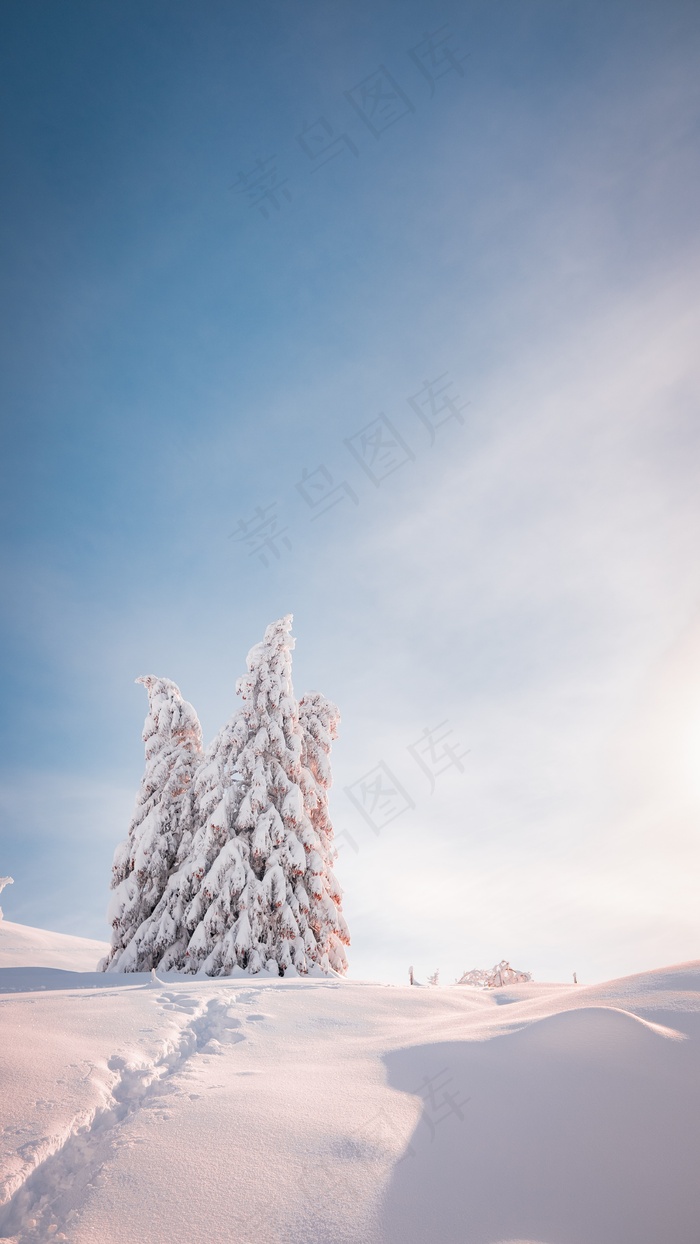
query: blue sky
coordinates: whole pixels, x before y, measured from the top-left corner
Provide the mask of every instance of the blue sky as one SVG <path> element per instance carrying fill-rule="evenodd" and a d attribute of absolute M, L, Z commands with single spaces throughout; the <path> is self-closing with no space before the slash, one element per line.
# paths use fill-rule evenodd
<path fill-rule="evenodd" d="M 269 620 L 295 613 L 295 688 L 319 688 L 339 703 L 344 721 L 335 756 L 334 822 L 344 834 L 338 869 L 353 937 L 352 974 L 402 980 L 410 962 L 424 975 L 439 965 L 445 978 L 505 956 L 541 977 L 599 978 L 700 955 L 696 891 L 700 851 L 700 627 L 698 617 L 698 56 L 700 13 L 695 3 L 579 3 L 508 0 L 471 4 L 77 3 L 55 7 L 30 1 L 3 6 L 3 431 L 2 812 L 0 871 L 16 877 L 2 904 L 9 919 L 103 937 L 111 852 L 126 828 L 142 768 L 143 672 L 174 678 L 199 711 L 207 740 L 236 707 L 235 681 Z M 407 804 L 376 834 L 345 793 L 381 763 L 407 794 Z M 430 779 L 409 748 L 442 722 L 463 761 Z M 372 469 L 360 434 L 381 416 L 393 450 Z M 274 549 L 251 534 L 257 511 L 278 524 Z M 445 386 L 430 416 L 425 383 Z M 312 507 L 298 489 L 307 470 L 315 490 Z"/>

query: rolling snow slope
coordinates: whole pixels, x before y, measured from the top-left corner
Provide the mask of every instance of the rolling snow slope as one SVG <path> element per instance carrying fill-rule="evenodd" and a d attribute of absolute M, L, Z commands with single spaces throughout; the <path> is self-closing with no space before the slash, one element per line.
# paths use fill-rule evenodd
<path fill-rule="evenodd" d="M 109 950 L 109 943 L 39 929 L 2 919 L 0 923 L 0 967 L 48 967 L 79 972 L 94 972 L 99 961 Z"/>
<path fill-rule="evenodd" d="M 75 1244 L 361 1244 L 697 1244 L 700 1208 L 697 1166 L 700 1153 L 700 965 L 688 965 L 593 987 L 526 984 L 489 994 L 455 987 L 417 989 L 338 980 L 168 978 L 67 973 L 49 968 L 0 967 L 0 1082 L 2 1124 L 0 1238 L 28 1244 L 60 1239 Z"/>

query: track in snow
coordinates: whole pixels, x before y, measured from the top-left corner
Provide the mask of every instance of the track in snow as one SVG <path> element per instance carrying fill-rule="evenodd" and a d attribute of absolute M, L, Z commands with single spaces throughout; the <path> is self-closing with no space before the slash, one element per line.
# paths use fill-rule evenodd
<path fill-rule="evenodd" d="M 87 1121 L 75 1120 L 63 1138 L 59 1138 L 55 1149 L 34 1168 L 0 1210 L 0 1239 L 23 1244 L 38 1244 L 66 1240 L 71 1221 L 77 1214 L 82 1196 L 114 1151 L 120 1126 L 136 1112 L 153 1104 L 154 1100 L 173 1091 L 172 1080 L 197 1053 L 209 1046 L 209 1052 L 216 1052 L 218 1046 L 243 1041 L 239 1020 L 227 1014 L 237 999 L 235 994 L 214 998 L 205 1003 L 196 998 L 177 993 L 165 993 L 158 999 L 166 1010 L 187 1011 L 192 1017 L 156 1061 L 134 1065 L 119 1055 L 112 1056 L 107 1066 L 116 1074 L 109 1103 L 95 1111 Z"/>

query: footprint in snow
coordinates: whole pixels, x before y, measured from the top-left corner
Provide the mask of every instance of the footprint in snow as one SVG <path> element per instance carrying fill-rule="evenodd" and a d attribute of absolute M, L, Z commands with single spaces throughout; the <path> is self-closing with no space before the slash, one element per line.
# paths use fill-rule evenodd
<path fill-rule="evenodd" d="M 190 1014 L 194 1014 L 197 1010 L 199 1006 L 197 999 L 187 995 L 171 993 L 160 995 L 157 1000 L 163 1010 L 172 1010 L 179 1011 Z"/>
<path fill-rule="evenodd" d="M 259 999 L 261 993 L 266 991 L 262 989 L 257 990 L 251 990 L 239 993 L 236 997 L 236 1002 L 246 1004 L 248 1004 L 255 1000 Z"/>

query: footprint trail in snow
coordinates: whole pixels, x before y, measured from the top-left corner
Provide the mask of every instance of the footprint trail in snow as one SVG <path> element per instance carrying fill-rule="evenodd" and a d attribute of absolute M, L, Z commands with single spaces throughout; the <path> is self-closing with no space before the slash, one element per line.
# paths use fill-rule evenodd
<path fill-rule="evenodd" d="M 218 996 L 205 1001 L 193 996 L 170 990 L 157 998 L 161 1010 L 188 1014 L 192 1019 L 166 1044 L 162 1055 L 153 1061 L 135 1063 L 116 1053 L 108 1061 L 109 1068 L 116 1076 L 108 1103 L 94 1111 L 90 1120 L 74 1123 L 49 1155 L 31 1171 L 0 1211 L 0 1240 L 11 1240 L 17 1244 L 42 1244 L 54 1240 L 70 1242 L 70 1224 L 79 1213 L 82 1199 L 120 1143 L 119 1128 L 138 1111 L 153 1107 L 169 1095 L 179 1092 L 175 1079 L 189 1068 L 191 1059 L 199 1053 L 216 1054 L 223 1052 L 223 1047 L 245 1041 L 240 1019 L 228 1013 L 237 1000 L 236 995 Z"/>

